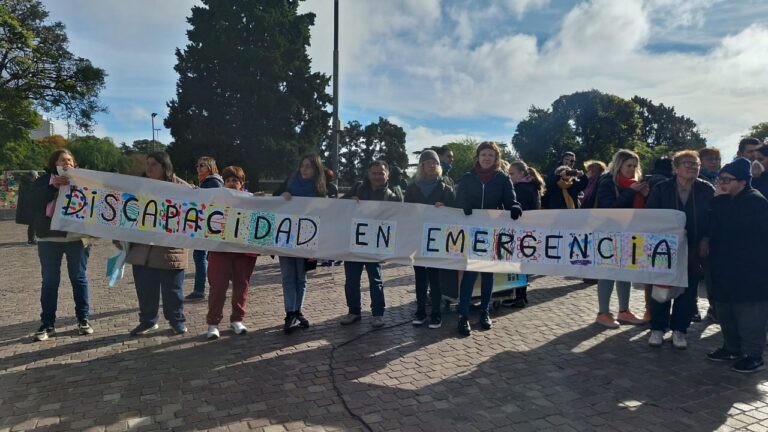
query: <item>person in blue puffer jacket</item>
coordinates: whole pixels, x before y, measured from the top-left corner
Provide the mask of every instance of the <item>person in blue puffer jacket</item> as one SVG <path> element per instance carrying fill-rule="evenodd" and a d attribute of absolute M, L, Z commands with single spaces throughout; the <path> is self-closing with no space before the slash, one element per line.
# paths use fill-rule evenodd
<path fill-rule="evenodd" d="M 512 219 L 516 221 L 522 214 L 522 209 L 516 198 L 512 182 L 508 175 L 500 169 L 501 153 L 499 146 L 494 142 L 482 142 L 476 150 L 475 164 L 472 170 L 464 175 L 458 182 L 457 190 L 456 207 L 463 208 L 465 215 L 471 215 L 473 209 L 502 209 L 509 210 Z M 468 336 L 472 333 L 468 320 L 469 308 L 471 300 L 473 288 L 479 272 L 465 271 L 460 285 L 458 330 L 461 335 Z M 480 327 L 486 330 L 492 329 L 492 322 L 489 315 L 489 307 L 492 295 L 494 277 L 493 273 L 481 273 L 481 307 L 479 323 Z"/>

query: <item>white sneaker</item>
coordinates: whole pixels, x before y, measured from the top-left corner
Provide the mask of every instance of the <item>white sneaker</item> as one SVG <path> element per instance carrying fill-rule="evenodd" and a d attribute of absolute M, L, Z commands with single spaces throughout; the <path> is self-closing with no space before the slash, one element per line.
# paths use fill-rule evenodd
<path fill-rule="evenodd" d="M 219 339 L 220 335 L 219 331 L 216 325 L 209 325 L 208 328 L 207 335 L 207 339 L 212 340 Z"/>
<path fill-rule="evenodd" d="M 371 322 L 371 326 L 375 328 L 380 328 L 384 326 L 385 324 L 383 316 L 373 316 Z"/>
<path fill-rule="evenodd" d="M 652 330 L 649 337 L 648 344 L 653 347 L 658 347 L 662 346 L 663 342 L 663 340 L 664 332 L 659 330 Z"/>
<path fill-rule="evenodd" d="M 247 333 L 247 329 L 242 322 L 238 321 L 234 321 L 236 322 L 231 322 L 230 326 L 234 332 L 235 334 L 239 335 Z"/>
<path fill-rule="evenodd" d="M 673 346 L 678 349 L 682 350 L 687 348 L 687 342 L 685 333 L 684 333 L 680 331 L 673 331 L 672 340 Z"/>

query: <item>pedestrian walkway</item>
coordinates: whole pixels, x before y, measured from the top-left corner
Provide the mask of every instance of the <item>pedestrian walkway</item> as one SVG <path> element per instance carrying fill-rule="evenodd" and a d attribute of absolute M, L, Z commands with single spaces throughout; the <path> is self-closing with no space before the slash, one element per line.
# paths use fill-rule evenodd
<path fill-rule="evenodd" d="M 137 303 L 130 270 L 117 288 L 108 288 L 104 277 L 106 258 L 114 251 L 109 241 L 96 240 L 89 267 L 93 336 L 77 336 L 70 285 L 64 276 L 59 297 L 57 337 L 33 344 L 31 336 L 38 325 L 40 273 L 36 247 L 26 246 L 24 227 L 3 220 L 0 231 L 0 432 L 31 430 L 121 431 L 125 430 L 314 431 L 334 430 L 415 431 L 655 431 L 768 430 L 768 373 L 743 376 L 729 371 L 726 365 L 707 362 L 703 356 L 721 343 L 718 325 L 695 323 L 689 333 L 689 350 L 679 351 L 667 343 L 661 348 L 647 347 L 648 328 L 623 326 L 618 330 L 605 330 L 593 324 L 596 310 L 596 288 L 571 279 L 548 277 L 535 279 L 529 292 L 530 306 L 521 310 L 504 309 L 494 312 L 494 330 L 459 339 L 455 329 L 456 313 L 444 314 L 443 328 L 435 330 L 410 325 L 415 299 L 412 268 L 385 264 L 386 327 L 373 332 L 368 312 L 358 325 L 340 327 L 336 321 L 346 313 L 343 289 L 343 269 L 322 267 L 310 275 L 305 313 L 312 327 L 286 335 L 282 332 L 283 306 L 278 260 L 261 256 L 252 277 L 245 336 L 237 336 L 227 329 L 218 341 L 206 341 L 205 301 L 185 305 L 190 333 L 174 337 L 166 323 L 146 338 L 129 338 L 128 333 L 137 322 Z M 632 309 L 642 313 L 642 291 L 633 291 Z M 186 293 L 192 290 L 193 272 L 187 273 Z M 364 288 L 363 305 L 370 303 Z"/>

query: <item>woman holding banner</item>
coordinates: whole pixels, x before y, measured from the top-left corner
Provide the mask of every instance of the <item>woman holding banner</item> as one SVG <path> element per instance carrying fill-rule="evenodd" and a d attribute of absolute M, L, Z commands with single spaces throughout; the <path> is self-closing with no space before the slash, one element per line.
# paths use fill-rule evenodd
<path fill-rule="evenodd" d="M 476 150 L 474 167 L 459 180 L 457 187 L 457 193 L 456 206 L 464 210 L 465 215 L 471 215 L 474 209 L 505 209 L 510 211 L 510 216 L 514 221 L 522 215 L 522 209 L 516 199 L 514 188 L 508 175 L 500 170 L 500 160 L 501 154 L 499 146 L 494 142 L 487 141 L 480 144 Z M 468 336 L 472 333 L 468 317 L 472 294 L 477 277 L 481 274 L 481 301 L 479 323 L 481 328 L 488 330 L 492 328 L 492 322 L 489 315 L 489 308 L 492 295 L 494 280 L 494 273 L 481 273 L 470 271 L 465 271 L 460 286 L 458 332 L 464 336 Z"/>
<path fill-rule="evenodd" d="M 309 328 L 309 323 L 302 313 L 306 289 L 306 272 L 316 266 L 316 261 L 310 261 L 304 258 L 300 258 L 279 256 L 286 314 L 284 321 L 284 333 L 289 334 L 296 328 Z M 290 200 L 293 196 L 304 197 L 327 197 L 328 192 L 324 167 L 318 154 L 312 153 L 302 157 L 298 168 L 272 195 L 281 196 L 286 200 Z"/>
<path fill-rule="evenodd" d="M 645 200 L 650 191 L 649 183 L 638 180 L 642 175 L 638 154 L 632 151 L 623 149 L 616 152 L 608 168 L 608 172 L 599 179 L 596 208 L 633 208 L 637 209 L 645 207 Z M 626 281 L 598 280 L 598 295 L 599 311 L 596 319 L 597 323 L 608 328 L 618 328 L 621 323 L 637 325 L 645 323 L 642 319 L 636 317 L 629 309 L 629 303 L 631 283 Z M 610 300 L 615 284 L 619 302 L 619 312 L 616 320 L 610 310 Z"/>
<path fill-rule="evenodd" d="M 217 165 L 214 158 L 208 156 L 204 156 L 198 159 L 195 167 L 197 172 L 198 180 L 200 181 L 199 186 L 201 189 L 210 188 L 219 188 L 224 187 L 224 182 L 222 178 L 218 173 Z M 186 300 L 201 300 L 205 298 L 205 283 L 207 278 L 208 252 L 204 250 L 195 250 L 193 253 L 193 258 L 195 265 L 195 282 L 193 292 L 186 296 Z"/>
<path fill-rule="evenodd" d="M 139 315 L 140 323 L 130 332 L 131 336 L 143 335 L 158 328 L 158 312 L 161 293 L 163 301 L 163 314 L 175 334 L 183 334 L 188 331 L 185 323 L 183 287 L 186 265 L 188 258 L 187 252 L 184 248 L 164 247 L 130 242 L 125 261 L 132 266 L 139 306 Z M 172 182 L 189 186 L 186 182 L 174 175 L 172 161 L 167 153 L 160 151 L 147 155 L 145 176 L 154 180 Z"/>
<path fill-rule="evenodd" d="M 436 207 L 452 206 L 454 199 L 454 190 L 443 179 L 439 158 L 436 152 L 432 150 L 425 150 L 420 154 L 419 163 L 413 182 L 406 188 L 404 202 L 432 205 Z M 427 320 L 426 307 L 428 286 L 431 306 L 431 313 L 428 328 L 435 329 L 440 328 L 442 323 L 440 309 L 442 297 L 442 292 L 439 282 L 439 269 L 418 266 L 414 266 L 417 303 L 417 310 L 412 325 L 417 326 L 423 325 Z"/>
<path fill-rule="evenodd" d="M 668 329 L 673 330 L 672 339 L 674 347 L 680 349 L 687 349 L 686 333 L 696 311 L 696 303 L 698 284 L 703 275 L 703 269 L 699 255 L 700 245 L 708 235 L 709 223 L 709 209 L 714 193 L 714 187 L 706 181 L 698 178 L 701 164 L 698 153 L 693 150 L 677 152 L 672 159 L 674 174 L 672 178 L 661 182 L 653 187 L 646 204 L 646 208 L 657 209 L 671 209 L 683 211 L 686 215 L 686 228 L 688 247 L 688 286 L 683 293 L 672 301 L 661 303 L 652 298 L 649 300 L 651 319 L 651 334 L 648 342 L 650 346 L 657 347 L 662 345 L 664 333 Z"/>
<path fill-rule="evenodd" d="M 43 341 L 56 334 L 55 324 L 62 258 L 66 256 L 68 274 L 72 287 L 75 304 L 75 313 L 78 321 L 77 330 L 80 335 L 93 334 L 93 329 L 89 322 L 89 295 L 87 275 L 87 268 L 90 251 L 90 247 L 81 235 L 61 231 L 51 230 L 51 221 L 56 208 L 55 203 L 61 188 L 69 184 L 67 177 L 58 175 L 58 168 L 68 169 L 76 166 L 72 153 L 64 149 L 57 149 L 50 154 L 45 174 L 35 180 L 32 186 L 31 210 L 32 214 L 32 224 L 35 234 L 38 238 L 38 253 L 41 265 L 42 281 L 40 301 L 41 305 L 41 325 L 34 335 L 34 341 Z"/>

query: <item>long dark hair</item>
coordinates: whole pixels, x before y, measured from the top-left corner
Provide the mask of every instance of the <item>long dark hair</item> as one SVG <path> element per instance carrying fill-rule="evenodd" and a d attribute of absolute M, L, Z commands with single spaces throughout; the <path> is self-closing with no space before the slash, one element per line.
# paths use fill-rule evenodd
<path fill-rule="evenodd" d="M 312 166 L 315 172 L 315 176 L 313 177 L 315 188 L 319 195 L 324 196 L 327 194 L 327 190 L 325 169 L 319 155 L 316 153 L 311 153 L 303 156 L 300 160 L 299 168 L 295 174 L 300 176 L 300 167 L 304 160 L 308 160 Z"/>
<path fill-rule="evenodd" d="M 53 174 L 57 174 L 56 164 L 58 160 L 62 154 L 68 154 L 73 160 L 75 166 L 77 166 L 75 159 L 73 155 L 69 150 L 65 149 L 55 149 L 49 156 L 46 168 L 49 173 Z"/>
<path fill-rule="evenodd" d="M 174 181 L 174 176 L 173 165 L 171 161 L 170 157 L 166 152 L 162 151 L 159 151 L 148 154 L 146 158 L 151 158 L 157 162 L 162 166 L 164 174 L 165 181 Z"/>

